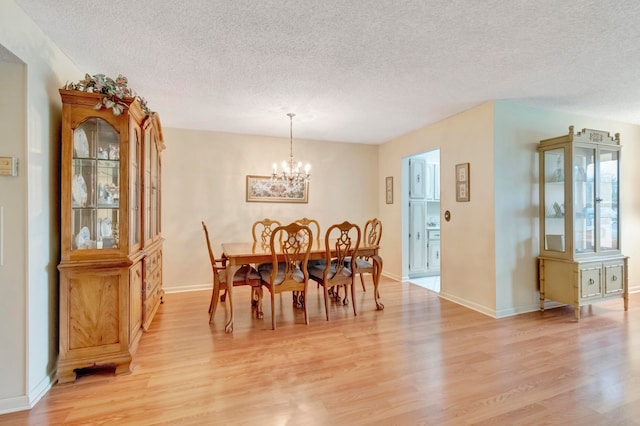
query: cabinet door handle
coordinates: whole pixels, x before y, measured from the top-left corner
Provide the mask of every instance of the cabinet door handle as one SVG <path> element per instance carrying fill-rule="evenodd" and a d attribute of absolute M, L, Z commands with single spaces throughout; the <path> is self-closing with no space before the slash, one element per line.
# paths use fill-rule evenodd
<path fill-rule="evenodd" d="M 417 240 L 420 240 L 420 232 L 418 232 L 417 235 Z"/>
<path fill-rule="evenodd" d="M 617 276 L 613 275 L 611 279 L 611 281 L 617 281 Z"/>
<path fill-rule="evenodd" d="M 590 278 L 588 282 L 589 285 L 592 285 L 596 282 L 592 279 L 594 278 Z"/>

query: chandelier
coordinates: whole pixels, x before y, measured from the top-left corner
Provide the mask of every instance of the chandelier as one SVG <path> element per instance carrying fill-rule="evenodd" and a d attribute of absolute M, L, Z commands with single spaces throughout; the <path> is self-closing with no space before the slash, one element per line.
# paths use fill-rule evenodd
<path fill-rule="evenodd" d="M 277 163 L 273 163 L 272 181 L 283 183 L 304 182 L 310 182 L 310 172 L 311 166 L 308 162 L 304 168 L 304 173 L 302 170 L 302 162 L 295 162 L 293 155 L 292 121 L 295 114 L 291 113 L 286 114 L 290 119 L 290 153 L 288 161 L 283 161 L 281 164 L 281 168 L 279 171 Z"/>

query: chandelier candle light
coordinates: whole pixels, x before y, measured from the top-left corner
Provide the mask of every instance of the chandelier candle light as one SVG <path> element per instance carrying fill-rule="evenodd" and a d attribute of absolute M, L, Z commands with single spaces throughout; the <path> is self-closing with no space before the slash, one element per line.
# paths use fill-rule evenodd
<path fill-rule="evenodd" d="M 302 162 L 295 162 L 293 155 L 292 121 L 295 114 L 291 113 L 286 114 L 290 119 L 290 155 L 288 161 L 282 161 L 280 172 L 276 163 L 273 163 L 272 181 L 284 183 L 301 182 L 310 182 L 310 172 L 311 166 L 308 162 L 304 168 L 304 174 L 301 170 L 302 166 Z"/>

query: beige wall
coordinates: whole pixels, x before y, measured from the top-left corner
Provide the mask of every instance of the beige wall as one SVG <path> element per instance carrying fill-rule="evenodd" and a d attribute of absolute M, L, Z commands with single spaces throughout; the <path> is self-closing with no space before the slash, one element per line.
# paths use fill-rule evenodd
<path fill-rule="evenodd" d="M 297 218 L 306 217 L 318 219 L 323 233 L 331 224 L 347 220 L 363 225 L 366 220 L 378 214 L 378 145 L 373 145 L 310 141 L 294 139 L 294 155 L 298 160 L 312 163 L 312 180 L 310 184 L 308 204 L 280 203 L 249 203 L 245 201 L 247 175 L 268 175 L 273 162 L 280 162 L 289 156 L 289 138 L 279 138 L 165 128 L 163 132 L 167 148 L 163 153 L 162 233 L 165 239 L 164 252 L 164 287 L 167 292 L 212 287 L 211 271 L 200 221 L 204 220 L 209 229 L 216 255 L 221 255 L 220 243 L 234 241 L 251 241 L 251 227 L 254 222 L 266 217 L 288 223 Z"/>
<path fill-rule="evenodd" d="M 408 134 L 380 146 L 379 163 L 381 177 L 394 175 L 395 203 L 387 205 L 382 197 L 379 205 L 381 218 L 384 224 L 385 241 L 383 245 L 384 274 L 399 279 L 406 279 L 408 275 L 408 245 L 403 242 L 403 235 L 407 235 L 408 202 L 405 197 L 408 172 L 403 174 L 403 167 L 406 157 L 436 148 L 440 148 L 441 212 L 449 210 L 451 214 L 451 222 L 446 222 L 441 216 L 441 296 L 489 314 L 495 312 L 495 270 L 493 169 L 493 103 L 490 102 Z M 455 202 L 455 164 L 470 162 L 470 202 Z"/>
<path fill-rule="evenodd" d="M 14 333 L 11 329 L 26 330 L 26 318 L 24 310 L 26 303 L 26 235 L 27 223 L 26 202 L 15 203 L 16 200 L 23 200 L 26 192 L 26 178 L 23 172 L 18 177 L 0 176 L 0 316 L 12 321 L 0 323 L 0 339 L 4 348 L 21 348 L 21 351 L 4 350 L 0 351 L 0 366 L 3 366 L 2 380 L 3 384 L 0 388 L 0 399 L 9 397 L 17 390 L 26 392 L 24 377 L 20 374 L 4 374 L 4 366 L 12 366 L 16 372 L 26 372 L 26 360 L 23 355 L 26 344 L 26 333 Z M 0 102 L 0 157 L 14 157 L 24 162 L 25 157 L 26 71 L 24 64 L 4 62 L 0 61 L 0 92 L 2 96 Z"/>
<path fill-rule="evenodd" d="M 497 101 L 487 103 L 381 145 L 379 158 L 380 176 L 394 176 L 396 202 L 391 205 L 384 204 L 384 197 L 379 200 L 380 217 L 385 225 L 385 242 L 383 246 L 384 274 L 399 279 L 408 277 L 408 247 L 402 236 L 407 234 L 408 202 L 399 195 L 406 194 L 406 173 L 403 168 L 407 156 L 437 148 L 441 149 L 441 211 L 451 211 L 452 220 L 448 223 L 441 217 L 441 296 L 489 315 L 499 317 L 537 310 L 539 306 L 537 274 L 537 257 L 539 253 L 538 185 L 537 180 L 538 165 L 537 148 L 539 140 L 566 134 L 571 124 L 577 131 L 585 127 L 621 133 L 622 144 L 621 223 L 621 246 L 623 254 L 629 256 L 629 285 L 631 291 L 640 291 L 640 246 L 633 237 L 640 234 L 640 194 L 633 183 L 640 180 L 640 169 L 634 166 L 640 163 L 640 126 Z M 471 163 L 471 202 L 456 203 L 454 188 L 454 164 Z M 380 182 L 380 192 L 385 190 Z"/>
<path fill-rule="evenodd" d="M 82 75 L 77 69 L 25 14 L 12 0 L 0 1 L 0 44 L 26 65 L 23 79 L 16 79 L 13 93 L 21 95 L 23 99 L 9 99 L 3 91 L 0 102 L 16 110 L 13 136 L 18 139 L 0 145 L 10 155 L 18 155 L 20 162 L 20 176 L 15 182 L 21 187 L 5 208 L 5 215 L 23 214 L 23 221 L 18 221 L 12 231 L 20 234 L 22 241 L 8 241 L 23 250 L 17 265 L 7 265 L 12 269 L 19 269 L 9 275 L 25 278 L 10 295 L 11 310 L 0 309 L 0 335 L 2 339 L 2 359 L 10 360 L 9 364 L 0 364 L 0 413 L 32 407 L 50 387 L 55 375 L 58 344 L 58 273 L 57 268 L 60 247 L 59 230 L 59 161 L 61 104 L 58 89 L 65 81 L 78 79 Z"/>
<path fill-rule="evenodd" d="M 629 285 L 631 291 L 640 291 L 640 247 L 635 236 L 640 234 L 640 193 L 635 182 L 640 182 L 640 126 L 608 120 L 524 106 L 508 102 L 495 102 L 495 201 L 496 257 L 495 262 L 497 273 L 495 285 L 497 298 L 496 305 L 496 316 L 502 316 L 538 309 L 537 256 L 539 252 L 539 201 L 537 144 L 540 140 L 567 134 L 569 125 L 573 125 L 575 132 L 588 128 L 608 131 L 612 134 L 620 132 L 622 145 L 621 162 L 622 171 L 620 197 L 621 248 L 623 254 L 629 256 Z"/>

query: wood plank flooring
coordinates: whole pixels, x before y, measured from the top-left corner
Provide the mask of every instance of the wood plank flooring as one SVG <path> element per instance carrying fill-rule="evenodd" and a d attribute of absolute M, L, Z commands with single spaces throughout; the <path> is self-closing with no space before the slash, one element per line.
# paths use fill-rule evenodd
<path fill-rule="evenodd" d="M 367 293 L 358 288 L 358 316 L 354 318 L 351 306 L 331 303 L 331 321 L 325 321 L 322 294 L 313 285 L 309 297 L 310 324 L 305 327 L 302 312 L 294 309 L 288 294 L 276 300 L 277 330 L 272 332 L 269 305 L 266 301 L 264 320 L 252 318 L 248 288 L 236 288 L 237 315 L 234 334 L 224 334 L 225 305 L 220 306 L 214 324 L 209 325 L 207 310 L 210 295 L 208 291 L 167 294 L 149 331 L 142 338 L 130 375 L 91 374 L 69 385 L 55 386 L 32 410 L 0 415 L 0 425 L 82 425 L 87 424 L 142 425 L 198 425 L 221 424 L 265 425 L 411 425 L 415 424 L 454 425 L 470 424 L 525 425 L 557 424 L 622 425 L 640 424 L 640 294 L 630 295 L 629 311 L 625 313 L 621 299 L 582 308 L 581 322 L 575 322 L 571 308 L 565 307 L 496 320 L 442 299 L 424 288 L 383 278 L 380 289 L 385 311 L 375 311 L 370 280 Z"/>

